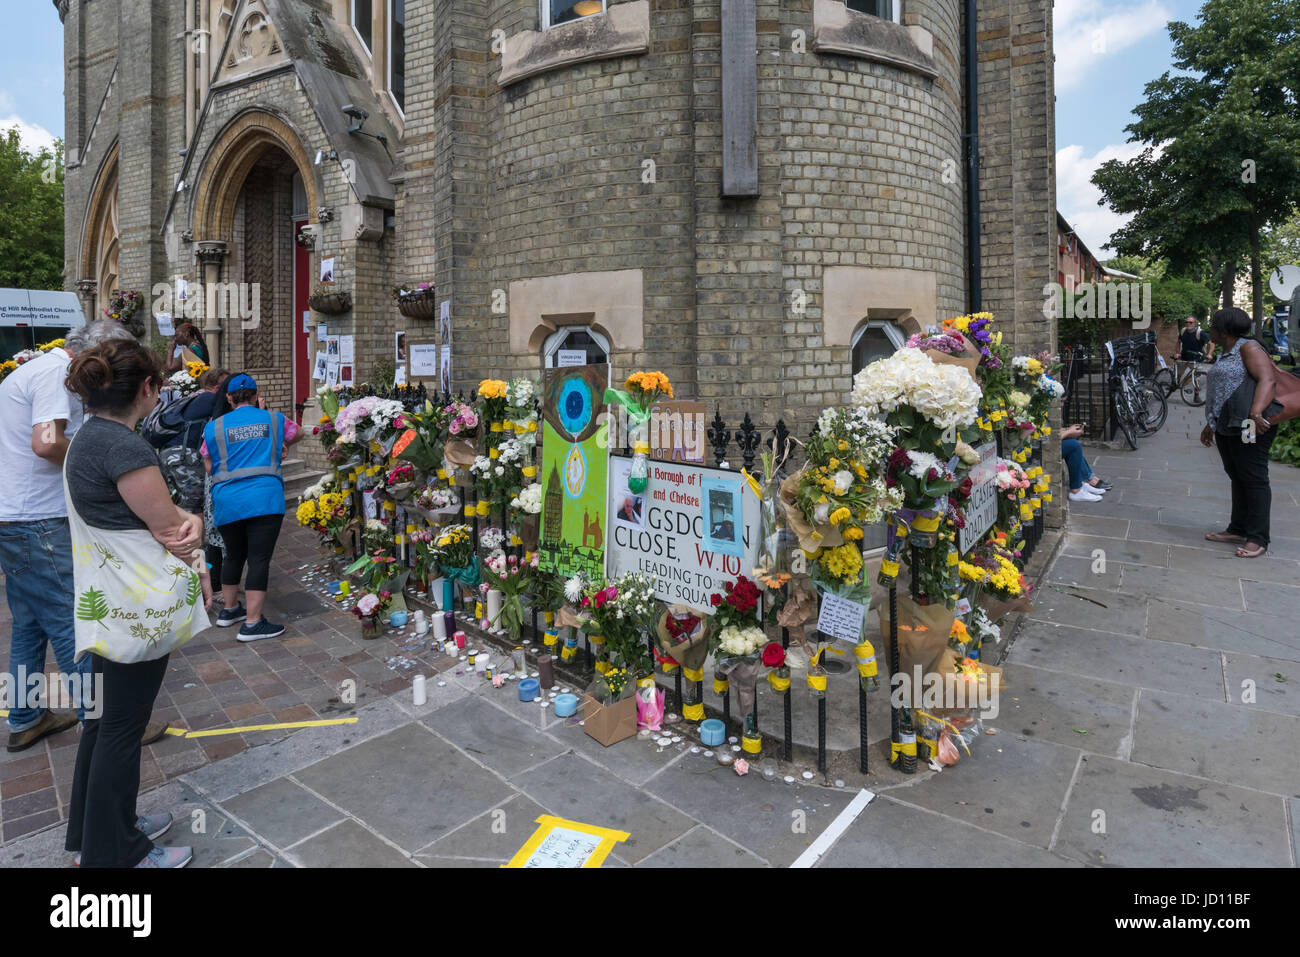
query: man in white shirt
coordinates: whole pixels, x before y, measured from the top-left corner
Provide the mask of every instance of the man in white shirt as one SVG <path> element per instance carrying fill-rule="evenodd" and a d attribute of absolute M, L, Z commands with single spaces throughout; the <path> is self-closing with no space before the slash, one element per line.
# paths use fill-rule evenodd
<path fill-rule="evenodd" d="M 18 366 L 0 385 L 0 555 L 7 599 L 13 619 L 8 682 L 13 700 L 8 702 L 9 752 L 24 750 L 48 735 L 70 728 L 85 713 L 57 713 L 28 700 L 34 676 L 44 674 L 47 644 L 52 646 L 61 673 L 71 678 L 91 671 L 89 655 L 75 663 L 73 560 L 61 469 L 70 439 L 82 422 L 82 402 L 66 390 L 64 383 L 72 355 L 106 341 L 133 337 L 120 323 L 102 319 L 68 332 L 64 348 L 55 348 Z"/>

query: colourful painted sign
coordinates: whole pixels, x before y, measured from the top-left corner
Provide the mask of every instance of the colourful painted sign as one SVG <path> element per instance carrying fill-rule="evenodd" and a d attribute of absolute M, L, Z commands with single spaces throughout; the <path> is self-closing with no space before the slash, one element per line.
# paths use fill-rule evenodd
<path fill-rule="evenodd" d="M 608 365 L 586 365 L 548 370 L 542 388 L 542 451 L 540 476 L 543 489 L 539 551 L 541 568 L 568 576 L 580 571 L 595 581 L 603 580 L 608 446 L 604 396 L 608 381 Z"/>

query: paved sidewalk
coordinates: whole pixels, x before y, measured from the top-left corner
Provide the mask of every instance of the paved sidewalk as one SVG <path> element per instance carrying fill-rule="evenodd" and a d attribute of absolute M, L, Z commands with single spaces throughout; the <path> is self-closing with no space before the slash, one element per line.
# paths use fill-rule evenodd
<path fill-rule="evenodd" d="M 862 786 L 877 796 L 841 830 L 820 863 L 829 866 L 980 864 L 986 866 L 1295 866 L 1300 817 L 1300 525 L 1300 470 L 1273 466 L 1275 542 L 1267 558 L 1246 562 L 1200 536 L 1224 525 L 1228 487 L 1216 454 L 1197 445 L 1198 415 L 1175 401 L 1167 428 L 1136 452 L 1101 451 L 1093 466 L 1117 486 L 1100 504 L 1073 506 L 1065 540 L 1007 654 L 1000 715 L 955 768 L 905 777 L 886 767 L 880 701 L 873 701 L 873 772 L 866 777 L 838 769 L 825 781 L 806 763 L 783 767 L 775 782 L 723 768 L 688 736 L 665 747 L 641 738 L 603 749 L 574 722 L 518 700 L 512 685 L 496 690 L 448 659 L 395 637 L 361 644 L 351 617 L 331 608 L 307 617 L 312 643 L 335 644 L 329 669 L 347 667 L 365 681 L 355 710 L 356 724 L 284 732 L 268 743 L 244 734 L 241 753 L 202 761 L 140 797 L 141 811 L 169 809 L 191 826 L 175 828 L 165 841 L 195 844 L 197 866 L 499 866 L 521 847 L 543 813 L 628 832 L 605 866 L 790 866 L 836 821 Z M 0 866 L 66 865 L 60 824 L 0 846 Z M 289 642 L 272 642 L 260 653 L 210 632 L 200 638 L 235 670 Z M 430 675 L 428 704 L 412 706 L 408 678 L 417 670 Z M 294 570 L 306 560 L 302 550 L 282 562 Z M 1245 681 L 1253 682 L 1254 702 L 1242 701 Z M 297 602 L 318 601 L 301 588 Z"/>

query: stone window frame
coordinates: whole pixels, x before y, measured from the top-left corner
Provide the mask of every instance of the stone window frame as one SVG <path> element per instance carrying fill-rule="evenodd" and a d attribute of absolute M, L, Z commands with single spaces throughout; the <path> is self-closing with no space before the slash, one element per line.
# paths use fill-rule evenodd
<path fill-rule="evenodd" d="M 875 62 L 917 74 L 932 81 L 940 76 L 934 58 L 933 33 L 918 24 L 905 24 L 849 9 L 843 0 L 813 0 L 813 50 L 819 54 L 845 56 Z M 893 0 L 901 19 L 901 0 Z"/>
<path fill-rule="evenodd" d="M 879 19 L 885 19 L 891 22 L 902 24 L 901 13 L 902 0 L 887 0 L 890 4 L 890 8 L 891 16 Z M 865 16 L 875 16 L 872 14 L 868 14 L 863 11 L 851 11 L 859 13 Z M 848 6 L 848 0 L 844 0 L 846 7 Z"/>
<path fill-rule="evenodd" d="M 548 335 L 543 343 L 540 351 L 543 369 L 557 368 L 556 360 L 558 353 L 569 336 L 576 332 L 585 333 L 604 351 L 607 365 L 612 360 L 612 341 L 607 333 L 587 322 L 557 323 L 555 330 Z M 545 317 L 553 320 L 556 317 Z M 594 317 L 588 315 L 588 320 Z"/>
<path fill-rule="evenodd" d="M 357 39 L 368 53 L 372 54 L 373 32 L 373 18 L 374 0 L 367 0 L 371 8 L 371 21 L 369 25 L 371 36 L 371 42 L 367 42 L 357 25 L 357 13 L 356 8 L 358 0 L 348 0 L 348 17 L 349 23 Z"/>
<path fill-rule="evenodd" d="M 603 12 L 543 28 L 539 10 L 539 29 L 519 31 L 505 38 L 500 54 L 501 64 L 496 83 L 503 88 L 530 77 L 586 62 L 642 55 L 649 52 L 650 21 L 648 0 L 611 3 L 606 0 Z"/>
<path fill-rule="evenodd" d="M 580 15 L 573 20 L 565 21 L 561 23 L 551 23 L 551 6 L 554 0 L 539 0 L 539 26 L 541 31 L 546 31 L 558 27 L 562 27 L 570 23 L 577 22 L 599 16 L 603 16 L 608 13 L 609 5 L 609 0 L 599 0 L 601 7 L 599 11 L 584 15 Z"/>

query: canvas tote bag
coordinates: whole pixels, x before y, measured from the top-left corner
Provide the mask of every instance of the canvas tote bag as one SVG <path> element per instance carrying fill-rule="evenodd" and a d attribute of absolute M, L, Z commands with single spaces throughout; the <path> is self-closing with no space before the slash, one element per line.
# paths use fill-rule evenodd
<path fill-rule="evenodd" d="M 81 519 L 70 497 L 65 466 L 64 487 L 73 553 L 75 596 L 74 612 L 76 660 L 88 651 L 120 664 L 160 659 L 188 641 L 194 634 L 209 627 L 199 574 L 167 551 L 146 529 L 116 530 L 89 528 Z"/>

